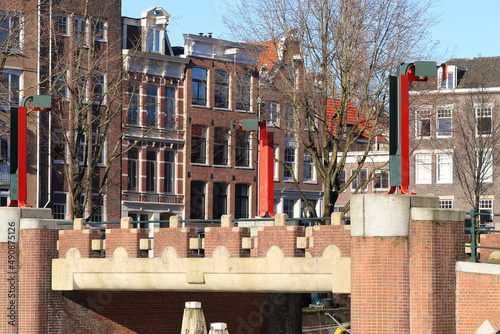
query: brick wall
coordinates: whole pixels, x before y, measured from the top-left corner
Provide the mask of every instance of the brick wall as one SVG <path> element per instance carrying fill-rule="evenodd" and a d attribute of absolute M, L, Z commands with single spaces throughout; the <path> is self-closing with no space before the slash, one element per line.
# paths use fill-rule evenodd
<path fill-rule="evenodd" d="M 285 257 L 302 257 L 304 254 L 301 250 L 297 249 L 297 245 L 296 238 L 305 236 L 305 229 L 301 226 L 265 226 L 259 227 L 258 236 L 258 247 L 251 250 L 251 257 L 264 257 L 271 246 L 279 246 L 283 252 Z"/>
<path fill-rule="evenodd" d="M 455 268 L 456 261 L 461 260 L 464 253 L 463 225 L 458 222 L 412 221 L 410 227 L 410 279 L 411 333 L 420 333 L 424 327 L 428 333 L 440 333 L 444 334 L 455 333 L 455 283 L 456 279 Z"/>
<path fill-rule="evenodd" d="M 487 319 L 497 332 L 500 330 L 500 276 L 481 273 L 462 272 L 458 270 L 456 289 L 457 293 L 456 308 L 456 334 L 466 334 L 474 333 Z"/>
<path fill-rule="evenodd" d="M 144 239 L 148 237 L 148 229 L 106 229 L 106 257 L 112 257 L 115 250 L 119 247 L 124 247 L 130 257 L 147 257 L 147 252 L 140 250 L 140 239 Z"/>
<path fill-rule="evenodd" d="M 67 252 L 71 248 L 77 248 L 79 251 L 82 257 L 88 258 L 91 257 L 98 257 L 97 252 L 92 251 L 91 248 L 92 240 L 100 240 L 100 231 L 95 229 L 83 229 L 81 230 L 63 230 L 59 231 L 59 257 L 65 257 Z"/>
<path fill-rule="evenodd" d="M 163 250 L 167 247 L 173 247 L 176 249 L 178 257 L 196 257 L 196 252 L 189 249 L 189 239 L 198 237 L 197 228 L 160 228 L 155 231 L 154 240 L 154 257 L 160 257 Z"/>
<path fill-rule="evenodd" d="M 306 249 L 310 254 L 315 257 L 320 257 L 325 249 L 326 248 L 331 245 L 337 246 L 342 252 L 342 256 L 347 257 L 351 257 L 351 250 L 350 229 L 346 229 L 346 225 L 317 225 L 310 228 L 311 234 L 312 239 L 313 237 L 313 247 Z"/>
<path fill-rule="evenodd" d="M 409 314 L 410 308 L 409 296 L 410 292 L 409 282 L 408 239 L 404 237 L 352 237 L 351 273 L 351 326 L 353 333 L 408 333 L 410 322 Z"/>
<path fill-rule="evenodd" d="M 250 237 L 250 229 L 246 227 L 218 227 L 216 228 L 209 228 L 205 229 L 205 257 L 211 257 L 215 249 L 220 246 L 226 247 L 231 257 L 245 257 L 249 256 L 249 252 L 242 249 L 242 237 Z"/>

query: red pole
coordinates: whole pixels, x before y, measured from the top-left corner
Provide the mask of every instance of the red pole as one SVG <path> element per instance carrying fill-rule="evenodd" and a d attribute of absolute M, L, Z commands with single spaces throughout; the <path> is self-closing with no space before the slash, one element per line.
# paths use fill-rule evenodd
<path fill-rule="evenodd" d="M 18 163 L 18 207 L 31 207 L 26 203 L 27 197 L 27 107 L 18 107 Z"/>
<path fill-rule="evenodd" d="M 258 216 L 263 217 L 267 214 L 271 217 L 275 217 L 274 210 L 274 150 L 273 133 L 269 133 L 265 122 L 259 122 L 260 136 L 260 150 L 259 183 L 259 212 Z"/>
<path fill-rule="evenodd" d="M 409 159 L 410 153 L 409 136 L 410 138 L 409 129 L 409 79 L 408 75 L 400 75 L 400 98 L 401 124 L 400 129 L 401 139 L 401 185 L 400 194 L 416 194 L 409 190 L 410 170 L 410 163 Z"/>

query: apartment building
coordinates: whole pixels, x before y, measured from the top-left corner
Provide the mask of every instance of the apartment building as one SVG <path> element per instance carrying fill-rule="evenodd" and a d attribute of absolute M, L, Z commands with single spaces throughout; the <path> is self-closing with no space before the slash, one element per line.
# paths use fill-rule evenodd
<path fill-rule="evenodd" d="M 154 7 L 143 11 L 138 19 L 123 17 L 122 23 L 124 68 L 126 75 L 123 85 L 124 99 L 123 103 L 124 121 L 122 148 L 122 178 L 121 211 L 123 216 L 128 216 L 137 221 L 160 220 L 165 221 L 172 215 L 184 215 L 184 157 L 185 145 L 184 98 L 185 92 L 184 83 L 185 73 L 189 60 L 174 54 L 166 30 L 170 16 L 162 7 Z"/>
<path fill-rule="evenodd" d="M 486 213 L 493 213 L 498 210 L 495 203 L 499 195 L 495 182 L 499 172 L 498 147 L 498 119 L 497 112 L 500 99 L 500 86 L 499 73 L 500 57 L 480 57 L 476 58 L 451 59 L 446 62 L 448 75 L 446 80 L 441 80 L 443 70 L 439 68 L 437 81 L 414 85 L 411 96 L 412 116 L 411 122 L 412 162 L 412 187 L 418 194 L 440 196 L 441 207 L 460 209 L 467 211 L 475 208 Z M 482 220 L 492 220 L 489 216 Z"/>
<path fill-rule="evenodd" d="M 3 125 L 9 119 L 10 107 L 16 106 L 22 98 L 37 95 L 50 95 L 54 98 L 51 111 L 30 111 L 28 117 L 28 205 L 53 208 L 54 218 L 85 217 L 90 220 L 103 220 L 113 217 L 119 217 L 119 205 L 114 205 L 111 199 L 119 197 L 119 184 L 112 182 L 118 174 L 119 165 L 111 162 L 116 154 L 115 145 L 120 136 L 120 118 L 115 116 L 121 112 L 118 91 L 112 87 L 118 79 L 121 65 L 120 20 L 121 3 L 117 1 L 104 3 L 93 1 L 82 2 L 62 1 L 57 3 L 15 2 L 3 2 L 1 11 L 3 52 L 4 64 L 2 70 L 2 91 Z M 8 200 L 9 181 L 5 176 L 10 158 L 7 132 L 2 139 L 2 161 L 0 169 L 0 204 L 4 205 Z"/>

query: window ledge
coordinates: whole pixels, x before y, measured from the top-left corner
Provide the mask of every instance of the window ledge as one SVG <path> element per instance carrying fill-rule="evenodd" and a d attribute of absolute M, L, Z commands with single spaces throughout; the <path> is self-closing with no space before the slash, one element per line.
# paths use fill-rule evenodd
<path fill-rule="evenodd" d="M 195 166 L 206 167 L 210 167 L 210 165 L 205 163 L 195 163 L 191 162 L 191 165 Z"/>
<path fill-rule="evenodd" d="M 313 184 L 315 185 L 319 183 L 315 180 L 304 180 L 303 183 L 306 184 Z"/>
<path fill-rule="evenodd" d="M 231 166 L 229 165 L 213 165 L 214 168 L 231 168 Z"/>
<path fill-rule="evenodd" d="M 236 169 L 245 170 L 254 170 L 254 168 L 250 166 L 235 166 Z"/>

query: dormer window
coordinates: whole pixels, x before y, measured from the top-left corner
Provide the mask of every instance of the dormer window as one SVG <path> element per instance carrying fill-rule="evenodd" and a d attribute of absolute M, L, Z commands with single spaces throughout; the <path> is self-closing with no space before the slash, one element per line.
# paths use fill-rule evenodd
<path fill-rule="evenodd" d="M 147 48 L 148 52 L 161 52 L 161 42 L 162 38 L 161 37 L 162 35 L 161 30 L 152 28 L 150 28 L 148 32 L 147 44 Z"/>
<path fill-rule="evenodd" d="M 452 89 L 456 87 L 456 66 L 447 66 L 447 77 L 444 81 L 443 78 L 443 69 L 440 67 L 438 70 L 438 88 L 445 89 Z"/>

